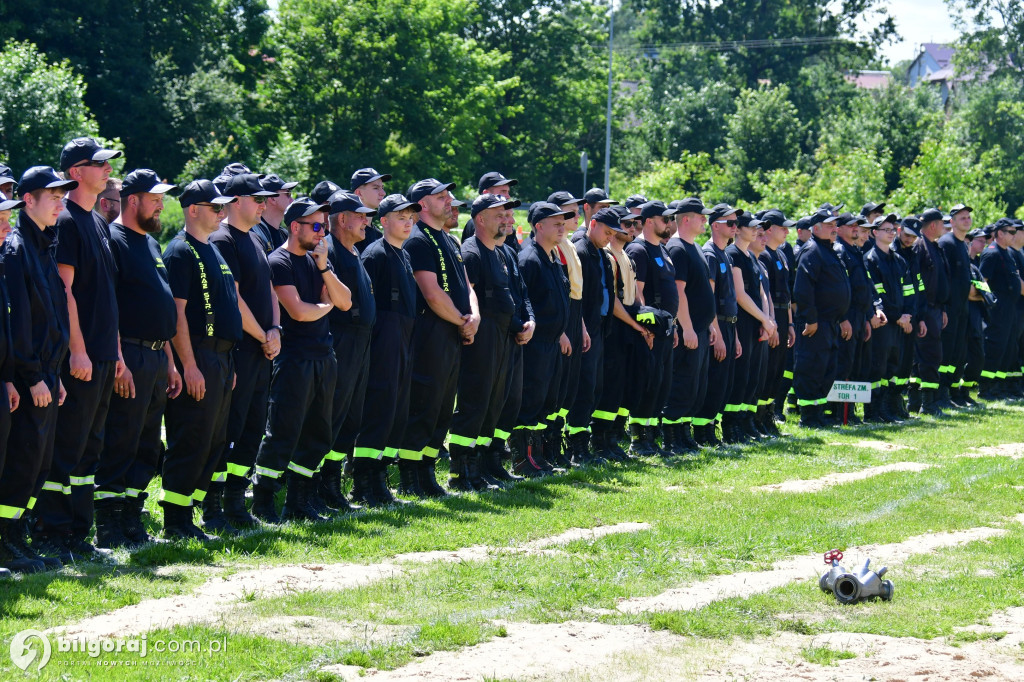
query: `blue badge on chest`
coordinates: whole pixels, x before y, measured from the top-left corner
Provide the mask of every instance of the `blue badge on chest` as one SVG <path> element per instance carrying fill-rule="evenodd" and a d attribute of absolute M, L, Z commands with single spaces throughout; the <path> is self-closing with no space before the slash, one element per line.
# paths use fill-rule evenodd
<path fill-rule="evenodd" d="M 664 262 L 662 258 L 660 257 L 655 257 L 655 261 L 657 265 L 661 268 L 665 267 L 664 266 Z"/>
<path fill-rule="evenodd" d="M 727 270 L 727 266 L 724 262 L 720 264 L 720 270 L 722 274 L 725 274 Z"/>
<path fill-rule="evenodd" d="M 781 261 L 776 261 L 776 265 L 777 269 L 781 271 L 783 269 Z"/>

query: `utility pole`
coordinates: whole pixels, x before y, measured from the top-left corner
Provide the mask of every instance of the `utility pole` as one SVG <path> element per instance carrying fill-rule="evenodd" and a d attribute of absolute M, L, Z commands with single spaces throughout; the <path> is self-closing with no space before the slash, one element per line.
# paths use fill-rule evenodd
<path fill-rule="evenodd" d="M 606 120 L 605 162 L 604 173 L 604 187 L 606 194 L 609 189 L 611 142 L 612 112 L 613 78 L 612 66 L 613 50 L 614 28 L 614 0 L 609 0 L 610 17 L 609 22 L 609 47 L 608 70 L 608 86 Z"/>

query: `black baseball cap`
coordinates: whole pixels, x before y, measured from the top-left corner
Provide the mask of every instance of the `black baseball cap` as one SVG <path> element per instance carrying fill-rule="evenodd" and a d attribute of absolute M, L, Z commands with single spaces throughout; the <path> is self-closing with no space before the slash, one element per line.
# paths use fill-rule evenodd
<path fill-rule="evenodd" d="M 443 192 L 455 190 L 455 183 L 444 183 L 434 178 L 427 178 L 419 181 L 412 185 L 406 193 L 406 197 L 410 200 L 418 203 L 423 198 L 430 195 L 435 195 Z"/>
<path fill-rule="evenodd" d="M 857 225 L 861 225 L 867 223 L 863 216 L 855 216 L 849 212 L 845 212 L 836 217 L 836 224 L 840 226 Z"/>
<path fill-rule="evenodd" d="M 503 185 L 513 186 L 518 184 L 518 180 L 505 177 L 502 173 L 495 171 L 491 171 L 482 175 L 478 183 L 478 190 L 481 192 L 492 187 Z"/>
<path fill-rule="evenodd" d="M 169 193 L 175 195 L 179 189 L 176 185 L 163 183 L 154 170 L 142 168 L 134 170 L 123 179 L 120 196 L 124 197 L 135 193 L 153 193 L 158 194 Z"/>
<path fill-rule="evenodd" d="M 60 177 L 52 167 L 46 166 L 33 166 L 26 170 L 23 174 L 17 188 L 19 197 L 30 192 L 41 189 L 63 189 L 67 191 L 75 189 L 79 183 L 73 180 L 66 180 Z"/>
<path fill-rule="evenodd" d="M 0 211 L 6 211 L 23 208 L 25 204 L 24 201 L 14 199 L 9 199 L 0 191 Z"/>
<path fill-rule="evenodd" d="M 988 238 L 989 234 L 985 228 L 976 228 L 971 230 L 966 234 L 966 238 L 969 242 L 979 237 Z"/>
<path fill-rule="evenodd" d="M 975 210 L 971 207 L 961 203 L 954 206 L 949 210 L 949 215 L 952 216 L 962 211 L 972 212 Z"/>
<path fill-rule="evenodd" d="M 522 204 L 521 202 L 503 197 L 504 196 L 489 194 L 481 194 L 472 202 L 471 209 L 471 216 L 475 217 L 482 211 L 497 207 L 502 208 L 514 208 Z"/>
<path fill-rule="evenodd" d="M 758 212 L 761 219 L 772 225 L 787 227 L 792 227 L 797 224 L 797 222 L 786 218 L 786 217 L 782 211 L 778 209 L 769 209 L 762 212 Z"/>
<path fill-rule="evenodd" d="M 121 151 L 103 148 L 96 140 L 90 137 L 80 137 L 72 140 L 63 147 L 60 157 L 60 167 L 64 172 L 71 167 L 85 161 L 105 161 L 123 156 Z"/>
<path fill-rule="evenodd" d="M 917 217 L 909 216 L 901 220 L 900 227 L 903 232 L 919 237 L 920 235 L 920 230 L 922 226 L 922 222 Z"/>
<path fill-rule="evenodd" d="M 878 216 L 871 225 L 871 229 L 879 228 L 882 224 L 887 222 L 896 225 L 900 223 L 899 217 L 894 213 L 889 213 L 889 214 Z"/>
<path fill-rule="evenodd" d="M 646 219 L 657 216 L 662 217 L 666 217 L 675 215 L 676 211 L 666 206 L 663 201 L 655 200 L 643 202 L 640 206 L 640 218 Z M 626 208 L 630 208 L 627 203 Z M 640 195 L 634 195 L 632 198 Z"/>
<path fill-rule="evenodd" d="M 934 221 L 943 221 L 945 218 L 944 214 L 939 210 L 935 208 L 928 208 L 920 215 L 920 219 L 923 228 L 924 225 Z"/>
<path fill-rule="evenodd" d="M 626 233 L 626 231 L 620 224 L 623 219 L 630 219 L 634 216 L 626 216 L 619 208 L 607 207 L 598 210 L 591 219 L 597 222 L 612 229 L 617 232 Z"/>
<path fill-rule="evenodd" d="M 232 203 L 238 200 L 235 196 L 224 196 L 211 180 L 203 179 L 197 179 L 187 184 L 179 197 L 179 203 L 183 209 L 198 203 L 209 203 L 220 205 Z"/>
<path fill-rule="evenodd" d="M 469 202 L 457 199 L 454 195 L 452 195 L 451 206 L 455 208 L 460 208 L 469 205 Z"/>
<path fill-rule="evenodd" d="M 602 204 L 613 205 L 618 203 L 617 201 L 610 199 L 605 191 L 600 188 L 593 188 L 584 193 L 584 201 L 589 204 Z"/>
<path fill-rule="evenodd" d="M 0 184 L 5 184 L 15 182 L 15 180 L 12 169 L 8 166 L 4 164 L 0 164 Z"/>
<path fill-rule="evenodd" d="M 739 227 L 749 227 L 760 228 L 767 224 L 767 221 L 758 218 L 748 211 L 744 211 L 737 215 L 737 223 Z"/>
<path fill-rule="evenodd" d="M 286 182 L 276 174 L 269 174 L 262 177 L 260 182 L 264 189 L 276 193 L 283 191 L 291 191 L 300 183 L 296 182 Z"/>
<path fill-rule="evenodd" d="M 363 185 L 376 180 L 388 181 L 392 179 L 392 175 L 384 173 L 380 173 L 372 168 L 363 168 L 354 172 L 351 178 L 351 190 L 354 190 Z"/>
<path fill-rule="evenodd" d="M 818 207 L 818 212 L 823 210 L 833 214 L 838 214 L 841 209 L 845 206 L 845 202 L 840 203 L 837 205 L 833 205 L 827 202 Z"/>
<path fill-rule="evenodd" d="M 377 215 L 377 211 L 364 205 L 360 198 L 356 194 L 341 190 L 331 196 L 329 202 L 329 212 L 331 216 L 344 212 L 353 212 L 372 216 Z"/>
<path fill-rule="evenodd" d="M 557 191 L 548 196 L 545 203 L 551 203 L 558 206 L 562 206 L 573 203 L 579 203 L 581 200 L 577 198 L 569 192 L 564 190 L 562 191 Z"/>
<path fill-rule="evenodd" d="M 324 180 L 315 185 L 309 197 L 315 202 L 325 204 L 329 201 L 332 195 L 342 189 L 337 184 L 329 180 Z"/>
<path fill-rule="evenodd" d="M 528 221 L 531 226 L 549 217 L 559 216 L 568 217 L 575 214 L 571 211 L 563 211 L 559 205 L 553 202 L 548 201 L 544 202 L 536 202 L 530 206 L 528 213 Z"/>
<path fill-rule="evenodd" d="M 389 213 L 400 211 L 410 208 L 418 212 L 422 209 L 420 204 L 411 201 L 401 194 L 396 193 L 386 196 L 380 203 L 377 212 L 379 216 L 383 216 Z"/>
<path fill-rule="evenodd" d="M 709 220 L 713 223 L 721 219 L 725 216 L 732 214 L 739 214 L 740 211 L 726 203 L 719 203 L 712 207 L 711 211 L 708 215 L 710 216 Z"/>
<path fill-rule="evenodd" d="M 690 197 L 680 200 L 671 201 L 668 206 L 674 210 L 676 215 L 691 213 L 697 213 L 705 216 L 712 214 L 712 209 L 706 208 L 701 199 L 694 197 Z"/>
<path fill-rule="evenodd" d="M 642 194 L 635 194 L 628 196 L 623 205 L 628 209 L 636 208 L 640 207 L 644 204 L 648 203 L 648 199 Z"/>
<path fill-rule="evenodd" d="M 300 197 L 292 202 L 285 211 L 283 218 L 283 224 L 289 226 L 294 221 L 300 218 L 309 216 L 314 213 L 328 211 L 329 207 L 326 203 L 318 202 L 309 197 Z"/>
<path fill-rule="evenodd" d="M 869 202 L 864 204 L 861 210 L 861 215 L 866 218 L 870 213 L 877 212 L 882 212 L 887 204 L 885 203 L 877 203 Z"/>
<path fill-rule="evenodd" d="M 221 192 L 227 196 L 260 196 L 265 197 L 272 196 L 276 196 L 276 192 L 265 189 L 261 183 L 261 176 L 253 173 L 243 173 L 228 177 L 221 188 Z"/>
<path fill-rule="evenodd" d="M 800 230 L 811 230 L 813 225 L 810 215 L 797 220 L 795 224 L 795 229 L 799 231 Z"/>

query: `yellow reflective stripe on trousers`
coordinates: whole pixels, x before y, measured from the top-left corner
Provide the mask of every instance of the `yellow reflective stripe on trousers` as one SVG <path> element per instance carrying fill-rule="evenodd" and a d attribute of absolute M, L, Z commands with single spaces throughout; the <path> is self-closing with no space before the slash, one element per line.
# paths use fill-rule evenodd
<path fill-rule="evenodd" d="M 455 434 L 449 434 L 449 443 L 452 445 L 456 445 L 466 447 L 474 447 L 476 443 L 476 438 L 467 437 Z"/>
<path fill-rule="evenodd" d="M 612 421 L 618 416 L 618 412 L 612 412 L 599 410 L 595 410 L 592 414 L 592 419 L 598 419 L 606 421 Z"/>
<path fill-rule="evenodd" d="M 12 520 L 20 519 L 24 511 L 24 509 L 16 507 L 4 505 L 0 505 L 0 518 Z"/>
<path fill-rule="evenodd" d="M 211 482 L 217 483 L 221 483 L 226 481 L 227 477 L 227 471 L 221 471 L 219 472 L 214 472 L 211 477 Z"/>
<path fill-rule="evenodd" d="M 58 482 L 46 481 L 42 487 L 42 491 L 48 491 L 67 495 L 71 495 L 71 488 L 68 486 L 64 486 Z"/>
<path fill-rule="evenodd" d="M 363 459 L 380 459 L 384 451 L 373 448 L 361 447 L 356 446 L 354 450 L 353 457 Z"/>
<path fill-rule="evenodd" d="M 325 457 L 325 461 L 344 461 L 346 458 L 346 453 L 330 450 Z"/>
<path fill-rule="evenodd" d="M 248 477 L 249 466 L 228 462 L 226 465 L 226 473 L 234 476 L 243 477 Z"/>
<path fill-rule="evenodd" d="M 398 457 L 401 459 L 411 461 L 421 461 L 424 456 L 422 452 L 418 451 L 403 449 L 398 449 Z"/>
<path fill-rule="evenodd" d="M 70 476 L 69 479 L 71 486 L 77 486 L 94 485 L 94 481 L 95 477 L 92 475 L 88 476 L 78 477 L 74 476 Z"/>
<path fill-rule="evenodd" d="M 794 376 L 793 372 L 789 370 L 784 370 L 783 374 L 783 378 L 787 380 L 791 380 L 795 377 Z"/>
<path fill-rule="evenodd" d="M 284 472 L 271 469 L 257 465 L 255 468 L 255 473 L 268 478 L 278 479 L 282 476 Z"/>
<path fill-rule="evenodd" d="M 307 478 L 312 478 L 315 472 L 294 462 L 290 462 L 288 466 L 288 470 L 303 476 Z"/>
<path fill-rule="evenodd" d="M 953 365 L 940 365 L 938 369 L 939 373 L 953 373 L 956 371 L 956 367 Z"/>
<path fill-rule="evenodd" d="M 192 496 L 188 494 L 188 496 L 163 489 L 162 488 L 160 496 L 161 501 L 179 506 L 188 507 L 192 506 Z"/>
<path fill-rule="evenodd" d="M 199 489 L 196 489 L 193 493 L 192 498 L 195 502 L 202 503 L 207 495 L 207 491 Z"/>
<path fill-rule="evenodd" d="M 98 490 L 94 491 L 93 500 L 112 499 L 119 499 L 125 497 L 125 493 L 121 493 L 108 491 L 102 491 Z"/>

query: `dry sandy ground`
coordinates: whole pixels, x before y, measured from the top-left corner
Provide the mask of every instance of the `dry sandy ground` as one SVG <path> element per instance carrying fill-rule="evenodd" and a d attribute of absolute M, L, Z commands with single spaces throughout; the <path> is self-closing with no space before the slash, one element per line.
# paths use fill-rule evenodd
<path fill-rule="evenodd" d="M 893 451 L 907 449 L 917 449 L 906 445 L 875 440 L 862 440 L 852 443 L 832 442 L 828 445 L 848 447 L 857 447 L 877 450 L 880 451 Z"/>
<path fill-rule="evenodd" d="M 327 591 L 345 590 L 403 574 L 408 570 L 408 565 L 441 562 L 481 561 L 497 553 L 541 554 L 556 551 L 551 548 L 579 540 L 592 540 L 617 533 L 633 533 L 651 528 L 648 523 L 623 523 L 589 529 L 570 529 L 558 535 L 533 541 L 521 546 L 498 547 L 474 546 L 453 551 L 440 551 L 400 554 L 389 561 L 370 565 L 349 563 L 285 565 L 245 571 L 209 580 L 192 593 L 145 601 L 50 631 L 62 635 L 83 635 L 90 638 L 128 636 L 155 629 L 190 623 L 215 621 L 225 611 L 246 600 L 314 590 Z"/>
<path fill-rule="evenodd" d="M 1024 443 L 1009 443 L 993 446 L 986 446 L 974 448 L 972 452 L 965 453 L 958 456 L 969 458 L 976 458 L 996 456 L 1007 457 L 1013 459 L 1020 459 L 1024 458 Z"/>
<path fill-rule="evenodd" d="M 753 490 L 800 493 L 817 492 L 833 486 L 869 478 L 891 472 L 918 472 L 931 468 L 932 464 L 913 462 L 900 462 L 896 463 L 872 467 L 853 472 L 830 474 L 820 478 L 805 480 L 790 480 L 775 484 L 771 484 L 757 487 Z"/>

